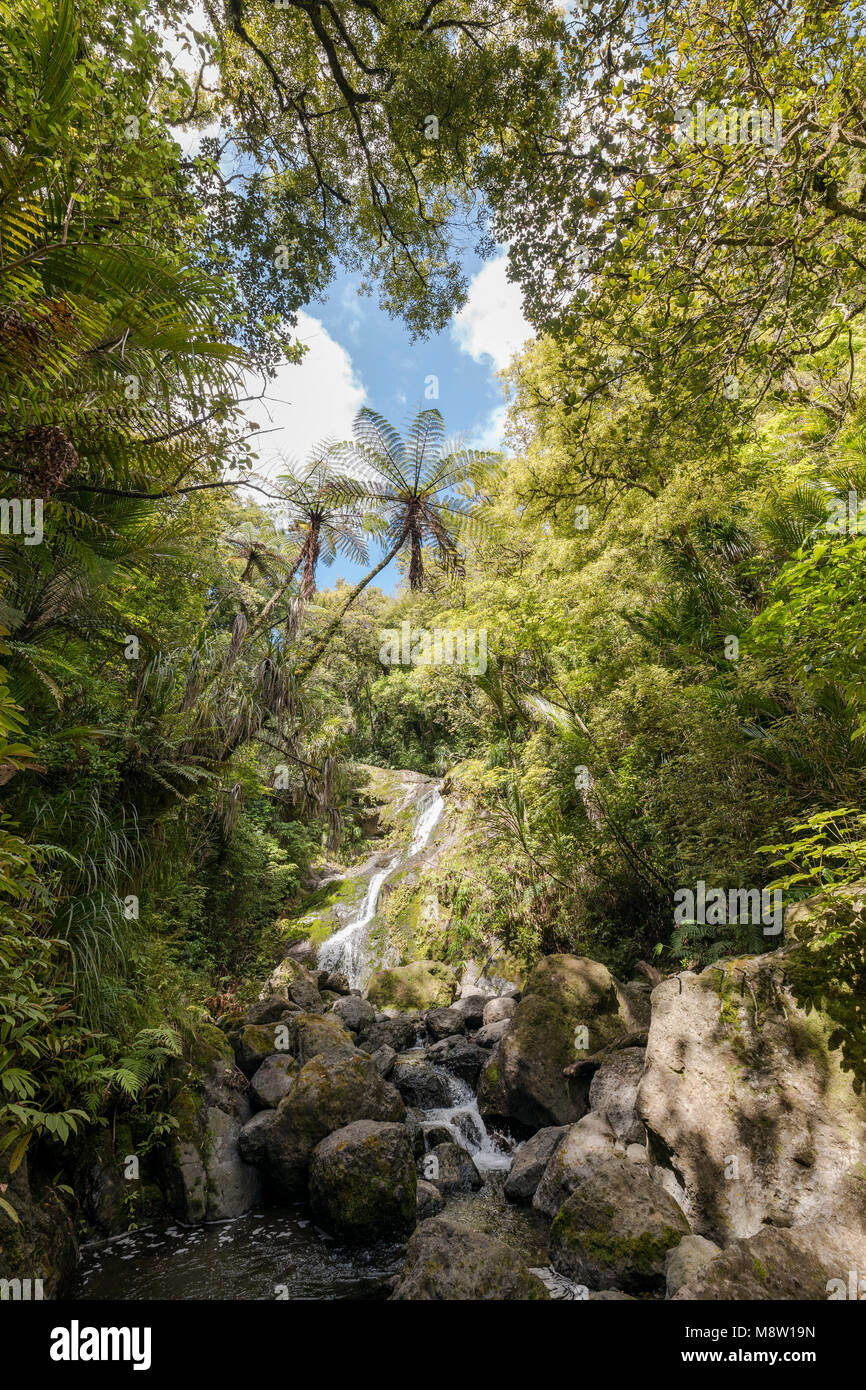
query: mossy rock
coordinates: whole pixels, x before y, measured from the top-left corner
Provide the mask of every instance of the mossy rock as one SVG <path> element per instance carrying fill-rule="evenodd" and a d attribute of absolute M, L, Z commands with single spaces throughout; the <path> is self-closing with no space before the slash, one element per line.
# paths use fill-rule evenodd
<path fill-rule="evenodd" d="M 439 961 L 422 960 L 403 966 L 376 972 L 370 980 L 366 993 L 368 1000 L 379 1009 L 393 1008 L 402 1012 L 409 1012 L 447 1006 L 457 995 L 459 988 L 457 976 L 452 968 Z"/>
<path fill-rule="evenodd" d="M 690 1232 L 686 1217 L 674 1199 L 639 1166 L 616 1158 L 590 1171 L 560 1208 L 551 1227 L 550 1240 L 551 1263 L 557 1271 L 594 1289 L 617 1288 L 630 1293 L 658 1292 L 664 1288 L 666 1255 Z"/>
<path fill-rule="evenodd" d="M 356 1243 L 404 1239 L 414 1227 L 416 1219 L 416 1171 L 408 1133 L 405 1125 L 362 1120 L 352 1123 L 331 1134 L 316 1146 L 310 1164 L 310 1197 L 313 1214 L 318 1223 L 336 1237 Z"/>
<path fill-rule="evenodd" d="M 391 1299 L 399 1301 L 528 1301 L 548 1300 L 551 1296 L 544 1284 L 524 1266 L 517 1252 L 493 1236 L 466 1228 L 444 1215 L 436 1216 L 422 1222 L 409 1241 L 406 1264 Z"/>

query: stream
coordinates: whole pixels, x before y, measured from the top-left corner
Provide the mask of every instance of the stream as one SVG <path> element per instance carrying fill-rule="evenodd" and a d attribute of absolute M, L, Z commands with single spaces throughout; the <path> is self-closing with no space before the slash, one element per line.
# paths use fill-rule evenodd
<path fill-rule="evenodd" d="M 315 1227 L 306 1203 L 285 1207 L 263 1207 L 234 1220 L 190 1226 L 178 1222 L 156 1225 L 82 1247 L 77 1280 L 67 1296 L 71 1299 L 381 1300 L 388 1297 L 405 1255 L 405 1243 L 359 1247 L 342 1245 Z M 454 1194 L 447 1199 L 446 1210 L 466 1226 L 495 1235 L 522 1252 L 530 1265 L 546 1263 L 546 1224 L 538 1212 L 506 1202 L 502 1187 L 513 1158 L 514 1141 L 487 1130 L 471 1087 L 442 1068 L 435 1068 L 447 1086 L 448 1105 L 423 1111 L 423 1128 L 445 1127 L 471 1155 L 485 1183 L 478 1192 Z M 437 786 L 420 797 L 410 845 L 373 871 L 365 896 L 356 916 L 326 941 L 319 953 L 318 968 L 345 972 L 353 988 L 361 988 L 369 973 L 369 939 L 383 885 L 393 871 L 427 847 L 442 817 L 444 804 Z M 426 1041 L 420 1036 L 413 1053 L 423 1050 Z"/>

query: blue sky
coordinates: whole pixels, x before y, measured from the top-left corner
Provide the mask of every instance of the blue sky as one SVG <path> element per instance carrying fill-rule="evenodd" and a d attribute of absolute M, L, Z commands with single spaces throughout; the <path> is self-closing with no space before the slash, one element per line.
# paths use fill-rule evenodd
<path fill-rule="evenodd" d="M 310 306 L 299 318 L 297 335 L 309 348 L 301 366 L 285 366 L 268 386 L 264 402 L 248 407 L 247 414 L 265 430 L 259 447 L 260 467 L 265 474 L 282 471 L 280 459 L 303 461 L 311 447 L 323 438 L 350 438 L 352 418 L 363 405 L 370 406 L 401 427 L 420 409 L 436 405 L 443 415 L 448 433 L 477 448 L 498 448 L 503 444 L 504 394 L 497 374 L 531 334 L 522 316 L 520 291 L 506 279 L 504 250 L 488 262 L 466 261 L 471 287 L 466 305 L 442 333 L 413 343 L 404 324 L 381 311 L 375 298 L 356 293 L 360 277 L 341 273 L 332 284 L 325 299 Z M 340 556 L 331 567 L 320 572 L 320 587 L 330 587 L 339 577 L 353 582 L 365 571 Z M 391 592 L 399 578 L 394 564 L 376 582 Z M 425 396 L 430 377 L 437 377 L 438 400 Z"/>
<path fill-rule="evenodd" d="M 403 323 L 380 311 L 375 296 L 358 296 L 359 276 L 339 273 L 323 298 L 300 314 L 296 335 L 309 347 L 302 364 L 282 367 L 272 382 L 248 379 L 250 396 L 266 391 L 264 400 L 246 406 L 247 417 L 261 428 L 258 469 L 269 476 L 286 470 L 292 461 L 303 462 L 314 445 L 326 438 L 341 440 L 351 437 L 352 420 L 362 405 L 374 408 L 399 428 L 421 409 L 436 405 L 441 410 L 449 436 L 458 436 L 472 448 L 502 448 L 505 411 L 503 389 L 496 375 L 532 334 L 522 315 L 520 290 L 506 279 L 504 248 L 486 263 L 468 256 L 462 264 L 470 281 L 467 303 L 442 333 L 413 343 Z M 190 35 L 160 26 L 172 63 L 185 69 L 190 66 Z M 339 578 L 356 581 L 365 571 L 339 556 L 331 568 L 320 570 L 319 587 L 329 587 Z M 202 132 L 174 132 L 188 154 L 197 148 Z M 381 587 L 391 592 L 399 579 L 394 563 L 376 579 Z M 205 30 L 208 24 L 199 4 L 193 6 L 188 20 L 193 29 Z M 424 396 L 428 377 L 438 377 L 438 400 Z"/>

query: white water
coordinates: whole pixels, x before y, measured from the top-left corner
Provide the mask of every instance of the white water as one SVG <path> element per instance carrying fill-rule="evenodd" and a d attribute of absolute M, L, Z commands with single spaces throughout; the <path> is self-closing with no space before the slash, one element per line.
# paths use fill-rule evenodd
<path fill-rule="evenodd" d="M 455 1142 L 468 1151 L 481 1175 L 496 1170 L 507 1171 L 512 1164 L 514 1144 L 510 1140 L 490 1135 L 479 1110 L 476 1097 L 466 1082 L 440 1068 L 435 1069 L 446 1078 L 449 1086 L 451 1105 L 445 1108 L 425 1110 L 424 1129 L 434 1125 L 446 1126 L 452 1133 Z"/>
<path fill-rule="evenodd" d="M 361 988 L 365 983 L 368 970 L 367 948 L 370 927 L 376 915 L 382 886 L 392 872 L 401 864 L 422 850 L 429 842 L 444 811 L 444 802 L 437 787 L 428 801 L 420 804 L 409 848 L 405 853 L 398 854 L 371 876 L 365 897 L 357 915 L 325 942 L 318 954 L 318 968 L 346 974 L 351 988 Z"/>

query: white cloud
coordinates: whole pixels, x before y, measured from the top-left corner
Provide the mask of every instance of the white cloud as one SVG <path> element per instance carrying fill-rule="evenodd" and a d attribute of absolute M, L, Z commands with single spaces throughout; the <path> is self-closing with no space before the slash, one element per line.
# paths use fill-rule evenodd
<path fill-rule="evenodd" d="M 452 334 L 460 349 L 477 361 L 489 356 L 498 371 L 507 366 L 512 357 L 534 333 L 522 314 L 521 289 L 506 278 L 507 258 L 503 256 L 486 264 L 471 281 L 467 303 L 454 320 Z"/>
<path fill-rule="evenodd" d="M 468 443 L 470 447 L 481 450 L 501 451 L 505 449 L 504 436 L 507 414 L 507 404 L 503 402 L 491 410 L 481 426 L 470 432 Z"/>
<path fill-rule="evenodd" d="M 262 435 L 258 448 L 260 472 L 272 475 L 281 471 L 290 461 L 303 462 L 313 447 L 327 437 L 338 441 L 351 438 L 353 419 L 365 401 L 366 391 L 346 350 L 331 337 L 318 319 L 300 312 L 295 335 L 309 347 L 300 365 L 286 364 L 278 369 L 276 377 L 267 384 L 263 401 L 250 401 L 245 408 L 246 416 L 260 425 Z M 262 389 L 261 379 L 250 377 L 247 382 L 248 394 L 258 394 Z"/>

